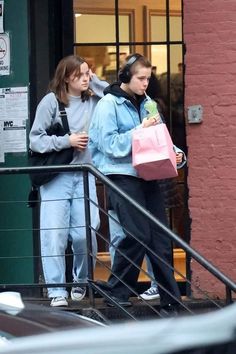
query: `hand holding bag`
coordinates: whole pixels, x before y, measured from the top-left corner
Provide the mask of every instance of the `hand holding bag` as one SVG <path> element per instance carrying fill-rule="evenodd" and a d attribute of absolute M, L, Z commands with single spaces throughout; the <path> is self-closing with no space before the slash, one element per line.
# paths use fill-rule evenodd
<path fill-rule="evenodd" d="M 156 125 L 145 128 L 140 128 L 136 129 L 133 133 L 132 140 L 132 161 L 133 165 L 137 171 L 139 176 L 145 180 L 155 180 L 174 177 L 178 175 L 176 163 L 176 154 L 174 150 L 174 146 L 166 125 L 167 124 L 161 123 Z"/>
<path fill-rule="evenodd" d="M 40 166 L 59 165 L 63 165 L 68 164 L 72 161 L 73 157 L 73 153 L 74 149 L 72 148 L 63 149 L 59 151 L 54 151 L 46 153 L 41 153 L 35 152 L 29 149 L 29 154 L 28 159 L 30 166 Z M 62 119 L 62 126 L 60 123 L 56 123 L 47 129 L 47 134 L 51 136 L 52 135 L 63 136 L 69 133 L 69 129 L 67 117 L 65 109 L 63 104 L 59 101 L 58 101 L 61 119 Z M 47 183 L 53 179 L 59 173 L 51 172 L 47 172 L 43 173 L 34 173 L 30 174 L 30 178 L 33 186 L 38 187 Z"/>

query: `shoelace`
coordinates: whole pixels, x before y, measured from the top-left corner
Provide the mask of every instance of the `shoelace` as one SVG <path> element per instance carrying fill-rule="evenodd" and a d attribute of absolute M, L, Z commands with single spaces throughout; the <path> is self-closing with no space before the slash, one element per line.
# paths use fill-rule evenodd
<path fill-rule="evenodd" d="M 85 290 L 85 289 L 78 287 L 74 287 L 72 291 L 75 293 L 83 294 Z"/>
<path fill-rule="evenodd" d="M 56 297 L 52 299 L 56 302 L 63 300 L 65 300 L 65 298 L 64 297 Z"/>
<path fill-rule="evenodd" d="M 158 290 L 154 288 L 151 288 L 149 289 L 145 292 L 149 295 L 151 295 L 158 294 Z"/>

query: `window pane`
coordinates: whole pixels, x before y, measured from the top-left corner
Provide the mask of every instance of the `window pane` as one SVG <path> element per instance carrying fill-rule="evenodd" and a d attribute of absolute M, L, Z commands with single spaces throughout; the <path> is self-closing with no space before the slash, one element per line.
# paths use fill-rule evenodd
<path fill-rule="evenodd" d="M 183 52 L 182 45 L 170 45 L 170 70 L 171 74 L 174 73 L 178 73 L 179 71 L 180 66 L 181 65 L 178 65 L 183 63 Z"/>
<path fill-rule="evenodd" d="M 80 14 L 76 13 L 75 16 L 75 37 L 76 43 L 89 43 L 110 42 L 114 42 L 116 37 L 115 36 L 115 15 L 106 15 L 84 14 Z"/>
<path fill-rule="evenodd" d="M 85 9 L 90 9 L 94 11 L 100 11 L 100 9 L 104 9 L 105 8 L 110 10 L 111 9 L 112 9 L 114 13 L 115 4 L 115 0 L 95 0 L 91 1 L 85 0 L 73 0 L 73 5 L 75 9 L 79 8 L 82 9 L 87 8 Z"/>
<path fill-rule="evenodd" d="M 186 150 L 185 141 L 185 122 L 183 104 L 183 68 L 182 45 L 171 45 L 170 50 L 170 57 L 171 69 L 170 74 L 170 88 L 171 110 L 172 121 L 173 135 L 173 140 L 176 145 L 181 148 L 185 151 Z"/>
<path fill-rule="evenodd" d="M 115 31 L 115 16 L 111 15 L 103 15 L 85 14 L 75 13 L 75 39 L 76 43 L 84 43 L 115 42 L 116 38 Z M 120 41 L 126 41 L 126 42 L 130 40 L 129 35 L 129 15 L 120 15 L 119 18 L 119 25 L 120 31 L 119 35 L 120 37 Z M 89 28 L 89 30 L 85 32 L 84 28 Z"/>
<path fill-rule="evenodd" d="M 167 70 L 167 46 L 165 45 L 154 45 L 150 47 L 151 51 L 151 56 L 150 56 L 152 64 L 152 65 L 156 67 L 156 71 L 157 75 L 161 75 L 161 74 L 166 72 Z"/>
<path fill-rule="evenodd" d="M 170 14 L 170 41 L 181 41 L 182 39 L 182 4 L 181 0 L 170 0 L 169 4 Z"/>
<path fill-rule="evenodd" d="M 129 53 L 129 47 L 127 46 L 120 46 L 119 49 L 119 61 L 118 66 L 117 65 L 117 56 L 116 47 L 112 46 L 109 46 L 108 49 L 109 61 L 109 65 L 107 65 L 104 72 L 104 76 L 106 80 L 110 83 L 111 83 L 117 80 L 117 67 L 118 67 L 118 69 L 121 65 L 123 61 Z"/>
<path fill-rule="evenodd" d="M 154 88 L 152 83 L 152 90 L 156 93 L 154 95 L 157 100 L 158 98 L 159 105 L 163 115 L 164 115 L 165 119 L 167 119 L 167 106 L 168 102 L 167 95 L 167 46 L 165 45 L 154 45 L 149 47 L 150 57 L 153 69 L 153 73 L 155 74 L 157 78 L 157 83 L 156 81 L 155 86 Z M 153 92 L 149 92 L 150 96 Z M 151 85 L 150 85 L 149 90 L 151 86 Z"/>
<path fill-rule="evenodd" d="M 75 43 L 93 43 L 104 42 L 109 41 L 110 42 L 115 40 L 115 18 L 114 1 L 110 0 L 106 5 L 104 1 L 96 0 L 91 1 L 83 0 L 73 0 L 74 18 L 74 23 Z"/>
<path fill-rule="evenodd" d="M 182 9 L 182 1 L 180 0 L 169 0 L 169 7 L 171 11 L 175 11 L 181 13 Z"/>
<path fill-rule="evenodd" d="M 119 40 L 122 42 L 127 42 L 131 40 L 132 40 L 130 31 L 131 25 L 131 19 L 129 15 L 119 15 Z"/>
<path fill-rule="evenodd" d="M 170 19 L 170 41 L 181 41 L 182 39 L 182 21 L 181 16 L 172 16 L 171 14 Z"/>
<path fill-rule="evenodd" d="M 164 15 L 151 15 L 150 22 L 151 20 L 151 41 L 166 41 L 166 16 Z"/>
<path fill-rule="evenodd" d="M 115 24 L 115 5 L 113 0 L 108 1 L 110 2 L 97 0 L 90 2 L 86 0 L 74 0 L 73 4 L 74 14 L 74 21 L 75 43 L 89 43 L 114 42 L 116 41 Z M 128 42 L 127 41 L 131 40 L 130 35 L 131 22 L 131 18 L 130 11 L 125 13 L 120 12 L 119 17 L 119 29 L 120 27 L 119 40 Z"/>

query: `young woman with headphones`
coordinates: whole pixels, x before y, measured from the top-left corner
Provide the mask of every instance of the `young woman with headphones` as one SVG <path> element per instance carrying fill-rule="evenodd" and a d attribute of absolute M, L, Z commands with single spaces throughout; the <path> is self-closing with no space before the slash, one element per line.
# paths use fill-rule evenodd
<path fill-rule="evenodd" d="M 139 126 L 148 127 L 159 123 L 160 115 L 147 119 L 147 112 L 144 106 L 147 99 L 146 92 L 151 74 L 152 66 L 149 60 L 140 54 L 131 54 L 126 60 L 119 73 L 119 81 L 108 86 L 104 91 L 104 97 L 98 102 L 93 115 L 89 133 L 90 140 L 89 145 L 91 149 L 93 162 L 98 169 L 112 180 L 116 185 L 159 219 L 163 224 L 167 225 L 167 221 L 163 199 L 158 184 L 154 181 L 146 181 L 138 177 L 137 173 L 132 164 L 132 132 Z M 129 299 L 131 292 L 116 276 L 120 278 L 131 288 L 135 288 L 138 278 L 139 270 L 120 254 L 119 250 L 128 257 L 140 267 L 144 257 L 147 253 L 153 267 L 155 278 L 158 279 L 161 305 L 161 316 L 177 315 L 177 309 L 181 301 L 179 289 L 174 277 L 173 271 L 151 253 L 135 239 L 130 235 L 135 235 L 135 237 L 145 244 L 167 263 L 171 264 L 172 258 L 172 247 L 171 242 L 162 231 L 143 216 L 132 206 L 108 188 L 108 197 L 121 225 L 125 228 L 125 237 L 120 240 L 114 255 L 112 273 L 107 282 L 97 282 L 97 284 L 122 306 L 131 306 Z M 183 165 L 183 153 L 178 151 L 176 158 L 177 165 Z M 167 293 L 162 287 L 168 290 Z"/>

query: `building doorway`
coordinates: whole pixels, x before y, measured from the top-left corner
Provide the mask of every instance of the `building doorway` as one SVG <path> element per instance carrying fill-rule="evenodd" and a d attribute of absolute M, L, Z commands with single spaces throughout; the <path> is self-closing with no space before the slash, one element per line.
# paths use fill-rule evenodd
<path fill-rule="evenodd" d="M 124 58 L 131 53 L 137 52 L 148 57 L 152 63 L 154 73 L 158 80 L 158 87 L 156 97 L 175 144 L 186 152 L 186 143 L 184 109 L 184 53 L 183 30 L 183 0 L 112 0 L 108 2 L 104 0 L 95 0 L 91 2 L 84 0 L 73 0 L 74 32 L 74 53 L 84 57 L 90 65 L 93 71 L 101 78 L 111 82 L 117 79 L 117 73 Z M 163 184 L 163 189 L 166 194 L 168 215 L 170 228 L 189 243 L 189 220 L 187 202 L 187 196 L 186 169 L 181 170 L 177 179 L 169 180 Z M 101 206 L 105 205 L 105 194 L 102 186 L 97 185 L 98 193 Z M 108 223 L 103 216 L 101 222 L 102 232 L 109 236 Z M 99 252 L 108 252 L 108 246 L 103 241 L 99 241 Z"/>

